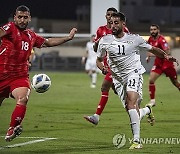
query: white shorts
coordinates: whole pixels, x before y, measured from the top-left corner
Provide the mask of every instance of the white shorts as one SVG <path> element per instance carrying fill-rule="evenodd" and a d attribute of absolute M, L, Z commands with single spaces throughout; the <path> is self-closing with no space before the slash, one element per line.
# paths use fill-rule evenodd
<path fill-rule="evenodd" d="M 118 80 L 113 78 L 113 82 L 115 86 L 116 91 L 118 94 L 119 98 L 120 98 L 122 103 L 125 109 L 125 101 L 126 95 L 127 93 L 125 92 L 130 91 L 137 92 L 139 95 L 139 99 L 142 100 L 142 90 L 143 82 L 143 78 L 142 74 L 135 73 L 131 73 L 126 79 L 125 77 L 124 83 L 119 82 Z"/>
<path fill-rule="evenodd" d="M 96 61 L 88 60 L 87 59 L 85 66 L 85 70 L 89 71 L 90 70 L 96 71 L 97 70 Z"/>

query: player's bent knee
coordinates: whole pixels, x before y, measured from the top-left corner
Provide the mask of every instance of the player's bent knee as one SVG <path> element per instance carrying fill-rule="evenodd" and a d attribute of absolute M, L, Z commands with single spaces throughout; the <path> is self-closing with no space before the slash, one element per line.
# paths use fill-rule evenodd
<path fill-rule="evenodd" d="M 111 87 L 113 85 L 107 82 L 103 82 L 101 89 L 102 92 L 109 92 L 109 91 Z"/>
<path fill-rule="evenodd" d="M 155 83 L 154 80 L 149 80 L 149 84 L 154 84 Z"/>
<path fill-rule="evenodd" d="M 101 92 L 109 92 L 110 88 L 111 87 L 101 87 Z"/>
<path fill-rule="evenodd" d="M 19 97 L 18 99 L 18 103 L 21 103 L 25 105 L 27 104 L 29 97 L 30 96 L 22 96 L 24 97 Z"/>
<path fill-rule="evenodd" d="M 134 109 L 136 109 L 136 105 L 132 104 L 127 104 L 126 107 L 127 110 Z"/>

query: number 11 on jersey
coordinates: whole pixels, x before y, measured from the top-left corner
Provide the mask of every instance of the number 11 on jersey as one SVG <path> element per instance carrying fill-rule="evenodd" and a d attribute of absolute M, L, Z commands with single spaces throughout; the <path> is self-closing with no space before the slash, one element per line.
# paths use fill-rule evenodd
<path fill-rule="evenodd" d="M 123 45 L 118 45 L 119 50 L 118 54 L 123 55 L 125 55 L 125 46 Z"/>

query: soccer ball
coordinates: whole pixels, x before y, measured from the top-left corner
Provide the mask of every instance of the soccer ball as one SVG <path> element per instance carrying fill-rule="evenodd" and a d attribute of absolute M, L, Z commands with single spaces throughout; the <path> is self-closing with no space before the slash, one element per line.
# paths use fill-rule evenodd
<path fill-rule="evenodd" d="M 51 81 L 49 77 L 45 74 L 37 74 L 33 76 L 31 83 L 32 88 L 37 92 L 39 93 L 43 93 L 47 91 L 50 87 L 51 85 Z"/>

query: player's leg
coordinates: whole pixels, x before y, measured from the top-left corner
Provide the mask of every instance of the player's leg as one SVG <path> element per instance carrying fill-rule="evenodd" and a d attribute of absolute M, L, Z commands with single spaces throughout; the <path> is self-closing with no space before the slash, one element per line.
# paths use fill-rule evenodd
<path fill-rule="evenodd" d="M 87 59 L 85 66 L 85 71 L 88 75 L 90 78 L 91 81 L 92 79 L 92 75 L 91 66 L 89 60 Z M 90 86 L 91 88 L 91 85 Z"/>
<path fill-rule="evenodd" d="M 113 79 L 113 81 L 114 85 L 123 105 L 125 107 L 130 119 L 131 128 L 133 135 L 133 143 L 129 149 L 138 149 L 142 148 L 142 145 L 140 143 L 140 125 L 139 110 L 137 102 L 140 95 L 138 92 L 142 89 L 142 84 L 139 83 L 144 80 L 142 79 L 141 81 L 142 76 L 137 73 L 127 76 L 127 82 L 125 82 L 125 78 L 124 81 L 125 83 L 123 84 L 118 81 L 119 80 Z"/>
<path fill-rule="evenodd" d="M 174 67 L 170 67 L 166 69 L 165 68 L 164 72 L 166 75 L 166 76 L 170 78 L 170 80 L 175 87 L 180 91 L 180 82 L 178 80 L 176 71 Z"/>
<path fill-rule="evenodd" d="M 109 91 L 112 85 L 112 81 L 108 80 L 105 78 L 102 84 L 101 90 L 102 96 L 101 94 L 101 98 L 98 105 L 96 112 L 97 115 L 101 115 L 101 114 L 103 111 L 106 104 L 108 100 L 109 95 Z"/>
<path fill-rule="evenodd" d="M 150 115 L 150 113 L 153 117 L 152 113 L 152 109 L 151 108 L 147 106 L 144 108 L 139 109 L 139 105 L 141 100 L 142 100 L 142 93 L 143 79 L 142 75 L 136 73 L 127 78 L 129 79 L 128 80 L 126 88 L 127 93 L 125 99 L 126 109 L 129 115 L 130 119 L 131 128 L 133 133 L 133 143 L 129 149 L 137 149 L 142 148 L 142 145 L 140 143 L 140 120 L 146 115 Z"/>
<path fill-rule="evenodd" d="M 127 82 L 125 90 L 124 88 L 126 94 L 125 101 L 125 106 L 130 119 L 130 123 L 133 135 L 133 143 L 130 148 L 131 149 L 142 148 L 141 144 L 140 143 L 140 119 L 139 110 L 137 102 L 139 97 L 139 93 L 138 92 L 140 88 L 141 90 L 140 83 L 140 78 L 143 77 L 138 75 L 140 74 L 137 73 L 135 73 L 128 77 Z"/>
<path fill-rule="evenodd" d="M 97 107 L 96 112 L 94 115 L 90 116 L 84 116 L 85 119 L 94 124 L 97 125 L 99 121 L 100 116 L 104 109 L 108 100 L 109 95 L 109 91 L 112 85 L 112 77 L 110 73 L 108 73 L 105 77 L 103 83 L 102 82 L 101 93 L 101 97 L 99 103 Z"/>
<path fill-rule="evenodd" d="M 125 103 L 126 105 L 126 109 L 129 115 L 131 128 L 132 129 L 133 137 L 133 143 L 129 149 L 133 149 L 142 148 L 142 145 L 140 143 L 140 126 L 139 111 L 137 106 L 138 93 L 137 93 L 133 91 L 127 91 L 126 99 Z"/>
<path fill-rule="evenodd" d="M 11 84 L 13 85 L 12 88 L 11 96 L 15 99 L 16 103 L 16 105 L 12 114 L 11 117 L 10 125 L 5 138 L 6 141 L 10 141 L 21 134 L 22 130 L 22 128 L 21 124 L 24 118 L 26 111 L 26 106 L 29 98 L 30 92 L 29 83 L 28 79 L 20 79 L 15 81 Z"/>
<path fill-rule="evenodd" d="M 91 88 L 95 88 L 96 87 L 97 75 L 97 70 L 96 61 L 91 61 L 91 69 L 92 75 L 91 84 Z"/>
<path fill-rule="evenodd" d="M 150 124 L 153 125 L 154 125 L 155 119 L 152 111 L 152 107 L 150 105 L 146 105 L 144 108 L 140 108 L 140 105 L 143 99 L 143 93 L 142 89 L 143 85 L 143 78 L 142 75 L 139 79 L 139 87 L 138 91 L 139 97 L 137 100 L 137 105 L 136 107 L 138 112 L 138 108 L 139 110 L 140 120 L 142 120 L 144 116 L 148 115 L 147 116 L 147 119 Z"/>
<path fill-rule="evenodd" d="M 149 88 L 150 102 L 148 104 L 151 106 L 155 106 L 155 91 L 156 93 L 155 81 L 160 77 L 161 73 L 157 72 L 159 73 L 152 71 L 151 72 L 149 78 Z"/>
<path fill-rule="evenodd" d="M 129 116 L 130 120 L 131 127 L 133 134 L 133 143 L 130 148 L 131 149 L 137 149 L 142 148 L 142 145 L 140 143 L 140 126 L 139 111 L 138 104 L 137 104 L 139 96 L 139 92 L 138 94 L 137 91 L 142 88 L 138 82 L 139 82 L 139 76 L 136 77 L 138 78 L 132 78 L 132 80 L 128 79 L 128 83 L 126 83 L 122 84 L 122 83 L 115 79 L 113 79 L 113 82 L 115 86 L 115 88 L 120 99 Z"/>
<path fill-rule="evenodd" d="M 177 88 L 180 92 L 180 83 L 177 79 L 171 78 L 170 79 L 171 81 L 174 86 L 177 87 Z"/>
<path fill-rule="evenodd" d="M 97 73 L 96 70 L 92 70 L 92 75 L 91 84 L 91 88 L 95 88 L 96 86 L 97 77 Z"/>

